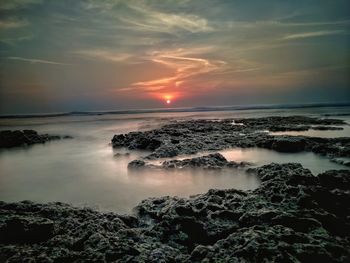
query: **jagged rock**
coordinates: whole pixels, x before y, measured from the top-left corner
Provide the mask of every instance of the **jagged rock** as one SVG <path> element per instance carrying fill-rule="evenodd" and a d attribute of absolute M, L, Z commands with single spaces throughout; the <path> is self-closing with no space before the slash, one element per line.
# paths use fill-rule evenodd
<path fill-rule="evenodd" d="M 0 202 L 0 260 L 7 262 L 24 262 L 32 260 L 48 262 L 85 262 L 89 261 L 112 262 L 269 262 L 348 262 L 350 258 L 350 228 L 349 189 L 350 177 L 348 171 L 329 171 L 314 177 L 309 170 L 305 169 L 299 164 L 271 164 L 249 170 L 261 179 L 260 187 L 252 191 L 243 191 L 234 189 L 222 190 L 211 189 L 205 194 L 201 194 L 188 198 L 168 197 L 150 198 L 142 201 L 135 209 L 135 215 L 130 216 L 99 212 L 86 208 L 77 208 L 61 203 L 38 204 L 30 202 L 10 203 Z"/>
<path fill-rule="evenodd" d="M 233 167 L 237 168 L 238 167 L 242 167 L 246 165 L 248 165 L 248 163 L 243 163 L 230 162 L 226 160 L 226 158 L 219 153 L 214 153 L 205 156 L 197 157 L 189 159 L 164 161 L 161 166 L 162 166 L 162 168 L 170 169 L 175 168 L 179 169 L 188 168 L 193 168 L 216 169 L 221 169 L 227 167 Z"/>
<path fill-rule="evenodd" d="M 122 135 L 115 135 L 112 140 L 113 147 L 125 147 L 131 149 L 144 149 L 152 151 L 145 159 L 171 158 L 180 155 L 187 155 L 205 151 L 215 151 L 235 147 L 258 147 L 270 149 L 282 152 L 291 152 L 310 151 L 333 158 L 340 157 L 350 157 L 350 137 L 338 138 L 322 138 L 303 136 L 280 136 L 266 133 L 261 131 L 293 131 L 313 129 L 319 127 L 324 127 L 321 129 L 343 129 L 334 125 L 343 125 L 347 124 L 343 120 L 329 119 L 322 119 L 299 116 L 291 116 L 289 117 L 273 117 L 241 119 L 226 119 L 218 121 L 206 120 L 193 120 L 178 122 L 174 122 L 157 129 L 141 132 L 133 132 Z"/>
<path fill-rule="evenodd" d="M 135 169 L 145 167 L 146 163 L 144 161 L 140 160 L 135 160 L 131 161 L 128 165 L 128 168 L 131 169 Z"/>
<path fill-rule="evenodd" d="M 248 162 L 239 162 L 239 163 L 232 161 L 227 161 L 226 158 L 219 153 L 214 153 L 208 155 L 186 159 L 180 160 L 169 160 L 165 161 L 160 165 L 149 164 L 143 160 L 135 160 L 129 163 L 128 168 L 138 168 L 142 167 L 160 169 L 194 169 L 192 168 L 209 169 L 237 168 L 249 166 L 252 164 Z"/>
<path fill-rule="evenodd" d="M 22 130 L 24 131 L 18 130 L 3 130 L 5 131 L 0 131 L 0 148 L 9 148 L 22 146 L 36 144 L 40 143 L 44 143 L 48 141 L 54 140 L 65 139 L 69 139 L 73 137 L 69 136 L 62 136 L 43 134 L 38 134 L 36 131 L 32 130 Z"/>
<path fill-rule="evenodd" d="M 130 133 L 125 135 L 121 134 L 119 135 L 115 135 L 112 140 L 112 146 L 114 147 L 118 147 L 125 146 L 125 144 L 128 144 L 128 148 L 131 149 L 135 149 L 150 150 L 152 151 L 158 148 L 162 143 L 161 141 L 153 137 L 145 136 L 143 133 L 139 132 L 132 132 Z"/>
<path fill-rule="evenodd" d="M 319 181 L 320 179 L 320 184 L 328 189 L 335 189 L 335 188 L 343 190 L 349 190 L 350 188 L 350 171 L 348 170 L 330 170 L 325 172 L 318 175 Z"/>

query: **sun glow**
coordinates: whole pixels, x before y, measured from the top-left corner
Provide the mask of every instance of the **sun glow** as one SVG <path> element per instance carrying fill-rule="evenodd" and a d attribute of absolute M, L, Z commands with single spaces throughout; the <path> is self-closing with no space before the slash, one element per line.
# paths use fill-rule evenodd
<path fill-rule="evenodd" d="M 157 100 L 164 105 L 169 106 L 175 104 L 177 104 L 177 102 L 182 96 L 183 95 L 178 92 L 174 91 L 171 91 L 167 92 L 161 92 L 155 93 L 157 92 L 152 93 L 152 96 Z"/>
<path fill-rule="evenodd" d="M 163 99 L 165 100 L 165 103 L 169 105 L 170 104 L 171 104 L 173 97 L 173 95 L 167 94 L 165 95 L 163 95 Z"/>

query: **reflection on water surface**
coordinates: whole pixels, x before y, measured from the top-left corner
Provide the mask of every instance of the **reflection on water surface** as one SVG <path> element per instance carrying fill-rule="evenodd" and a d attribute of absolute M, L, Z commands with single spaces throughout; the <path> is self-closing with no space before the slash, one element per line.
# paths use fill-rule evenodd
<path fill-rule="evenodd" d="M 112 210 L 124 213 L 128 212 L 143 199 L 148 197 L 169 195 L 186 196 L 205 192 L 211 188 L 236 188 L 246 190 L 255 188 L 260 184 L 256 176 L 248 175 L 242 170 L 205 171 L 201 170 L 192 171 L 188 170 L 179 171 L 145 170 L 141 172 L 127 171 L 127 163 L 148 153 L 134 151 L 128 156 L 114 157 L 115 152 L 109 144 L 114 134 L 125 133 L 130 131 L 150 129 L 155 128 L 173 118 L 177 119 L 194 118 L 212 118 L 249 117 L 281 114 L 281 111 L 247 111 L 240 112 L 171 113 L 127 115 L 119 116 L 93 116 L 83 117 L 73 116 L 55 118 L 15 119 L 10 120 L 0 119 L 0 129 L 34 129 L 41 133 L 46 133 L 75 136 L 72 140 L 55 141 L 42 145 L 36 145 L 23 149 L 0 150 L 0 200 L 8 201 L 31 200 L 41 202 L 58 201 L 71 203 L 75 205 L 87 205 L 99 208 L 103 210 Z M 258 165 L 273 162 L 300 162 L 315 173 L 325 170 L 342 167 L 310 153 L 306 153 L 289 155 L 261 149 L 235 149 L 222 152 L 227 159 L 238 161 L 251 161 Z"/>

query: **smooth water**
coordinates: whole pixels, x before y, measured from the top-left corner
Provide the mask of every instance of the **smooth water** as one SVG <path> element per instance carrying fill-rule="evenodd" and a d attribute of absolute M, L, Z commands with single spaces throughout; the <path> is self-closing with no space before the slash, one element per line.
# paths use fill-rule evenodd
<path fill-rule="evenodd" d="M 221 151 L 220 152 L 227 160 L 239 162 L 245 161 L 246 162 L 251 162 L 255 166 L 259 166 L 271 163 L 271 162 L 280 163 L 284 163 L 293 162 L 300 163 L 303 167 L 308 169 L 315 175 L 323 172 L 327 170 L 336 169 L 348 169 L 342 165 L 332 162 L 325 157 L 317 155 L 311 152 L 291 153 L 281 153 L 271 150 L 259 148 L 248 148 L 244 149 L 238 148 L 237 149 L 233 149 Z"/>
<path fill-rule="evenodd" d="M 205 192 L 209 189 L 214 188 L 224 189 L 235 188 L 246 190 L 258 187 L 259 181 L 255 176 L 247 174 L 244 170 L 202 171 L 204 170 L 168 171 L 156 170 L 128 171 L 127 166 L 128 162 L 148 153 L 133 150 L 129 156 L 115 157 L 114 154 L 124 150 L 113 150 L 109 143 L 114 134 L 124 133 L 155 128 L 174 119 L 203 118 L 257 117 L 277 115 L 294 115 L 299 114 L 316 116 L 330 112 L 322 108 L 318 113 L 316 109 L 278 110 L 256 110 L 229 112 L 156 113 L 92 116 L 75 116 L 21 119 L 0 119 L 0 129 L 34 129 L 41 133 L 46 133 L 64 135 L 71 135 L 75 139 L 50 142 L 42 145 L 36 145 L 26 148 L 19 148 L 0 151 L 0 200 L 9 201 L 31 200 L 39 202 L 59 201 L 71 203 L 75 205 L 86 205 L 101 209 L 127 213 L 143 199 L 149 197 L 169 195 L 175 196 L 187 196 Z M 299 162 L 316 174 L 329 169 L 343 169 L 347 167 L 332 163 L 326 159 L 310 153 L 288 154 L 283 154 L 268 150 L 252 148 L 253 149 L 234 149 L 221 152 L 230 160 L 252 162 L 258 165 L 273 162 Z"/>
<path fill-rule="evenodd" d="M 350 125 L 342 125 L 337 127 L 343 127 L 343 129 L 341 130 L 312 130 L 312 129 L 305 131 L 289 131 L 275 132 L 271 132 L 268 134 L 275 135 L 282 135 L 301 136 L 315 137 L 328 138 L 346 137 L 350 137 Z"/>

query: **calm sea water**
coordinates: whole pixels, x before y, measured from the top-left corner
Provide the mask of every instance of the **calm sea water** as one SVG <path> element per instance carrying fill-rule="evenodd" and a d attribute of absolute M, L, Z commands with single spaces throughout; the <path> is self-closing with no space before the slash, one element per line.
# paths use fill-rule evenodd
<path fill-rule="evenodd" d="M 250 117 L 299 115 L 318 116 L 332 113 L 337 114 L 350 112 L 350 108 L 319 108 L 287 110 L 258 110 L 211 112 L 159 113 L 89 116 L 75 116 L 21 119 L 0 119 L 0 129 L 34 129 L 41 133 L 46 133 L 64 135 L 71 135 L 75 139 L 50 142 L 42 145 L 0 151 L 0 200 L 9 201 L 31 200 L 39 202 L 61 201 L 77 205 L 94 207 L 103 210 L 110 210 L 122 213 L 127 213 L 143 199 L 149 197 L 169 195 L 174 196 L 187 196 L 205 192 L 209 189 L 214 188 L 224 189 L 229 188 L 234 188 L 246 190 L 258 187 L 259 181 L 255 176 L 249 175 L 242 170 L 206 171 L 143 171 L 133 172 L 127 170 L 127 164 L 132 160 L 149 153 L 134 151 L 127 157 L 114 157 L 115 153 L 124 150 L 113 150 L 109 143 L 114 134 L 125 133 L 132 131 L 156 128 L 174 119 L 188 119 L 209 118 L 216 119 L 232 117 Z M 272 162 L 300 162 L 315 174 L 330 169 L 342 169 L 346 167 L 331 162 L 327 159 L 311 153 L 283 154 L 263 149 L 253 148 L 249 149 L 236 149 L 221 151 L 228 160 L 253 162 L 256 166 Z M 332 137 L 348 135 L 346 131 L 332 131 Z M 329 131 L 316 131 L 311 135 L 322 136 Z M 344 119 L 350 123 L 349 116 L 338 116 Z"/>

